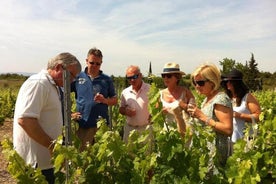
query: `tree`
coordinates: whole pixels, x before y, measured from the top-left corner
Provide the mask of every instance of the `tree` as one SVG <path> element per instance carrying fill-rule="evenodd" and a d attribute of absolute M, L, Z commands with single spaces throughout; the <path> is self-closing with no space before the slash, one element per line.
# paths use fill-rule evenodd
<path fill-rule="evenodd" d="M 247 68 L 245 81 L 247 84 L 250 90 L 254 90 L 253 91 L 262 89 L 262 82 L 260 77 L 260 73 L 257 67 L 258 65 L 255 60 L 254 55 L 255 54 L 251 53 L 251 58 L 249 62 L 248 61 L 248 65 L 246 61 Z"/>
<path fill-rule="evenodd" d="M 232 59 L 224 58 L 223 61 L 219 61 L 219 62 L 222 67 L 222 71 L 220 71 L 224 74 L 228 73 L 234 68 L 236 61 Z"/>
<path fill-rule="evenodd" d="M 245 64 L 245 65 L 236 61 L 232 59 L 224 58 L 223 61 L 219 61 L 219 62 L 222 67 L 222 74 L 225 74 L 230 72 L 233 68 L 240 70 L 243 74 L 244 77 L 243 78 L 244 82 L 248 85 L 249 89 L 254 91 L 257 90 L 261 90 L 262 88 L 262 81 L 260 77 L 260 73 L 257 67 L 258 64 L 257 64 L 255 59 L 253 53 L 251 53 L 251 58 L 249 62 L 247 60 Z"/>

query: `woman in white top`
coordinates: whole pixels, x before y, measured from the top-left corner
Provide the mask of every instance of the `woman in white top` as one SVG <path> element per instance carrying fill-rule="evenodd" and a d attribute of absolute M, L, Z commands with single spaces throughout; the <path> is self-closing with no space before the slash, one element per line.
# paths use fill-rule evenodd
<path fill-rule="evenodd" d="M 166 63 L 161 74 L 165 85 L 167 88 L 164 89 L 160 91 L 160 99 L 162 103 L 162 110 L 166 115 L 166 120 L 165 127 L 170 129 L 171 128 L 176 128 L 181 135 L 184 135 L 186 128 L 185 120 L 183 118 L 183 111 L 187 109 L 187 105 L 190 99 L 194 99 L 194 97 L 190 90 L 184 87 L 179 85 L 179 83 L 182 77 L 185 73 L 181 71 L 178 64 L 171 62 L 170 63 Z"/>
<path fill-rule="evenodd" d="M 244 84 L 243 80 L 243 76 L 242 72 L 236 69 L 233 69 L 232 71 L 225 76 L 222 77 L 222 86 L 225 88 L 226 92 L 232 100 L 233 110 L 233 133 L 231 139 L 234 143 L 239 139 L 243 138 L 244 134 L 244 130 L 246 129 L 246 122 L 250 123 L 254 123 L 258 121 L 259 121 L 259 116 L 261 112 L 260 106 L 259 103 L 255 97 L 249 92 L 249 88 Z"/>

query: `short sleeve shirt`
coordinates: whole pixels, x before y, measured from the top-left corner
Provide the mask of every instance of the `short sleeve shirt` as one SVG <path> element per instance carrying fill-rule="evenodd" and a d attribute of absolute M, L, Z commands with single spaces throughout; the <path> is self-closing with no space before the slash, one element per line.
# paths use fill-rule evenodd
<path fill-rule="evenodd" d="M 26 162 L 34 167 L 38 166 L 39 168 L 44 169 L 52 168 L 51 157 L 48 149 L 35 141 L 29 137 L 22 127 L 18 123 L 18 118 L 22 118 L 27 117 L 34 118 L 38 119 L 38 123 L 42 128 L 52 139 L 56 139 L 62 132 L 63 121 L 62 116 L 61 103 L 59 94 L 58 89 L 53 80 L 46 70 L 44 70 L 39 73 L 34 75 L 27 79 L 21 87 L 18 94 L 16 103 L 15 107 L 13 133 L 13 141 L 15 149 L 19 154 Z"/>
<path fill-rule="evenodd" d="M 133 117 L 131 117 L 127 116 L 127 123 L 132 126 L 141 126 L 146 125 L 148 124 L 149 116 L 148 104 L 149 100 L 148 98 L 148 94 L 150 87 L 150 85 L 146 83 L 143 82 L 141 87 L 139 91 L 136 94 L 135 90 L 132 89 L 132 86 L 130 86 L 122 91 L 121 98 L 120 107 L 127 107 L 127 106 L 136 110 L 136 115 Z"/>

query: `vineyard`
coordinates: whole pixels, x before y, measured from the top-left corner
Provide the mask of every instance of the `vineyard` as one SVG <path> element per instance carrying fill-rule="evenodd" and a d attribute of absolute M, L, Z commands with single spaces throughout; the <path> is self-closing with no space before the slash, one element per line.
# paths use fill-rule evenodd
<path fill-rule="evenodd" d="M 73 144 L 67 147 L 62 144 L 62 135 L 57 141 L 55 146 L 53 162 L 55 166 L 56 183 L 135 183 L 139 184 L 144 183 L 219 183 L 276 183 L 276 93 L 273 91 L 259 91 L 254 93 L 260 103 L 262 110 L 260 121 L 255 129 L 258 135 L 249 140 L 248 134 L 234 145 L 234 152 L 229 158 L 225 167 L 220 166 L 217 162 L 217 154 L 210 154 L 207 144 L 213 141 L 215 135 L 209 133 L 195 121 L 191 119 L 194 129 L 192 134 L 187 133 L 185 137 L 181 137 L 178 132 L 165 130 L 163 128 L 164 118 L 160 111 L 155 105 L 159 97 L 158 88 L 153 84 L 150 93 L 150 113 L 152 117 L 153 137 L 149 136 L 149 129 L 141 135 L 135 132 L 132 133 L 128 145 L 122 141 L 122 128 L 125 122 L 125 117 L 119 114 L 117 105 L 111 108 L 112 122 L 113 122 L 111 127 L 106 126 L 104 120 L 100 120 L 98 124 L 99 130 L 96 135 L 96 142 L 93 146 L 88 145 L 86 151 L 79 153 L 80 142 L 74 135 L 77 124 L 72 121 L 73 137 Z M 24 164 L 24 161 L 14 152 L 11 138 L 7 136 L 1 143 L 2 152 L 9 163 L 7 169 L 11 176 L 19 183 L 45 183 L 44 176 L 42 176 L 40 171 Z M 8 118 L 12 118 L 14 106 L 18 89 L 8 89 L 0 92 L 0 123 Z M 194 91 L 198 104 L 202 102 L 202 97 L 198 96 Z M 212 163 L 212 172 L 208 169 Z M 186 144 L 192 140 L 192 145 Z"/>

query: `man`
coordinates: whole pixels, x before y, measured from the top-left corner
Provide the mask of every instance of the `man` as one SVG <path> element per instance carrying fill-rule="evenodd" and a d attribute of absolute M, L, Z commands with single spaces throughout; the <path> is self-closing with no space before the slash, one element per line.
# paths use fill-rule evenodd
<path fill-rule="evenodd" d="M 73 113 L 76 115 L 79 124 L 79 128 L 77 131 L 77 135 L 80 139 L 82 143 L 81 150 L 85 150 L 84 149 L 87 143 L 92 144 L 94 143 L 94 137 L 96 133 L 97 129 L 97 122 L 99 118 L 104 118 L 109 125 L 108 107 L 117 104 L 117 98 L 114 87 L 112 79 L 101 71 L 100 68 L 103 61 L 102 60 L 103 56 L 101 51 L 97 48 L 93 48 L 88 51 L 86 62 L 87 66 L 84 71 L 79 74 L 76 81 L 73 82 L 71 86 L 74 93 L 75 91 L 75 95 L 77 106 L 77 113 Z M 71 116 L 74 117 L 74 115 Z"/>
<path fill-rule="evenodd" d="M 142 79 L 142 75 L 138 66 L 129 66 L 126 71 L 126 77 L 130 85 L 130 86 L 122 91 L 121 97 L 121 101 L 119 111 L 121 114 L 126 116 L 127 120 L 127 121 L 124 127 L 124 134 L 123 139 L 127 144 L 130 131 L 134 130 L 141 131 L 145 130 L 147 125 L 149 125 L 149 115 L 148 104 L 149 100 L 148 97 L 148 93 L 150 89 L 150 85 L 146 83 L 144 83 Z"/>
<path fill-rule="evenodd" d="M 63 72 L 65 69 L 69 71 L 71 75 L 71 83 L 81 70 L 81 66 L 76 57 L 69 53 L 61 53 L 48 62 L 47 70 L 42 70 L 41 72 L 30 77 L 22 85 L 18 94 L 15 107 L 13 133 L 13 140 L 14 148 L 23 159 L 29 164 L 35 168 L 40 168 L 48 183 L 54 183 L 54 173 L 53 166 L 51 162 L 51 156 L 54 146 L 54 141 L 62 132 L 63 121 L 62 116 L 61 97 L 58 88 L 63 86 Z"/>

